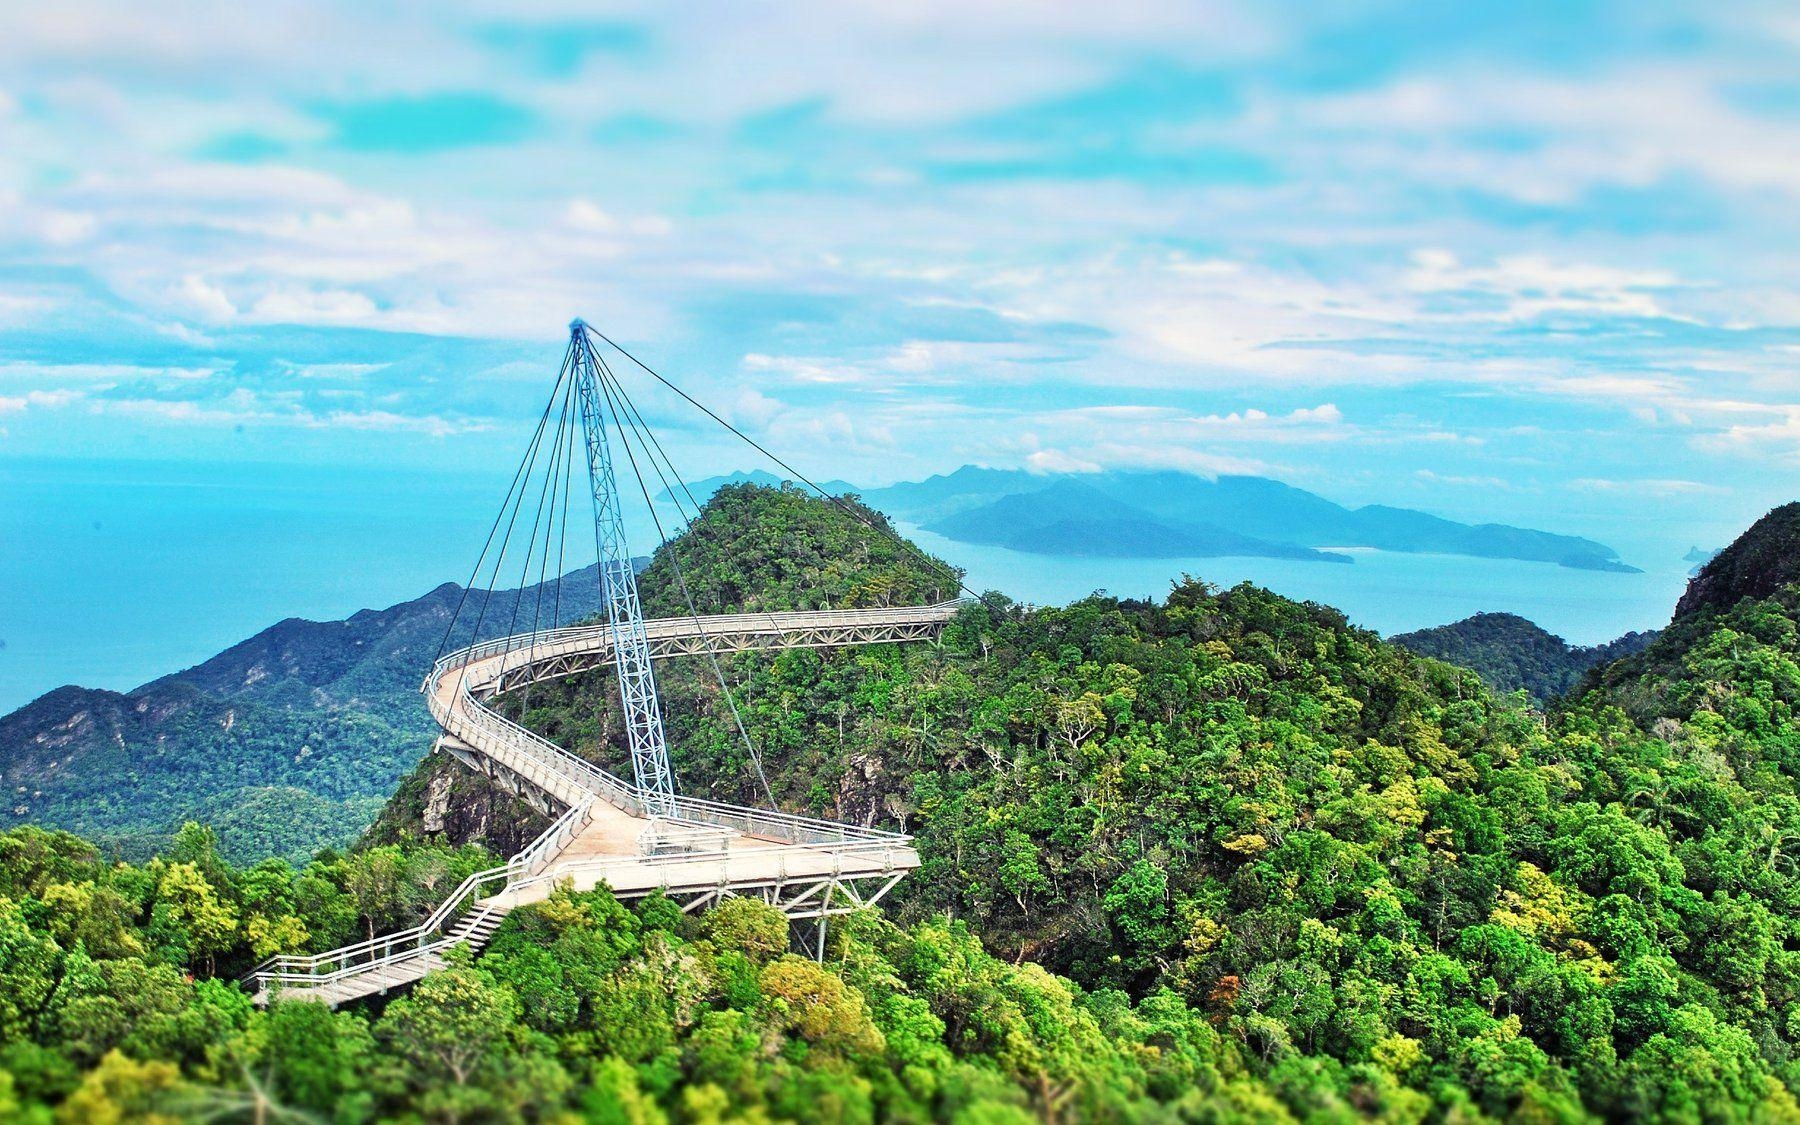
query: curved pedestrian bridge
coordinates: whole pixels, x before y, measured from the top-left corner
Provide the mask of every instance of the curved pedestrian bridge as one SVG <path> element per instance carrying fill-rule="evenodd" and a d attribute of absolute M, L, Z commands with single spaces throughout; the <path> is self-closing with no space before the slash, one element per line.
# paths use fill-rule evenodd
<path fill-rule="evenodd" d="M 469 646 L 437 660 L 421 688 L 442 733 L 436 746 L 557 817 L 540 837 L 506 864 L 469 876 L 420 927 L 316 955 L 275 957 L 257 968 L 245 981 L 262 1004 L 278 993 L 338 1004 L 409 983 L 443 964 L 443 952 L 458 943 L 480 948 L 510 909 L 543 899 L 560 883 L 585 891 L 603 883 L 625 900 L 663 891 L 692 911 L 733 894 L 757 896 L 796 918 L 822 919 L 876 902 L 920 861 L 905 834 L 677 795 L 672 816 L 653 817 L 636 786 L 507 719 L 491 705 L 498 695 L 526 685 L 585 672 L 612 662 L 612 630 L 604 624 L 513 635 Z M 952 601 L 926 606 L 663 618 L 644 623 L 653 657 L 932 640 L 966 602 Z"/>

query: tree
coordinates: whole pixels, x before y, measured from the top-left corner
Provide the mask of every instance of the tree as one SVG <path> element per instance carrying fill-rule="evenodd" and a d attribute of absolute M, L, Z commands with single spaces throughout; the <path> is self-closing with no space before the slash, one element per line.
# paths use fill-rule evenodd
<path fill-rule="evenodd" d="M 496 985 L 485 972 L 466 964 L 454 964 L 423 979 L 408 995 L 393 1002 L 375 1027 L 376 1035 L 408 1065 L 412 1081 L 421 1085 L 446 1084 L 465 1086 L 480 1075 L 497 1069 L 507 1050 L 520 1012 L 511 991 Z"/>
<path fill-rule="evenodd" d="M 346 859 L 343 881 L 344 890 L 354 903 L 357 914 L 365 921 L 368 938 L 373 941 L 378 927 L 387 928 L 395 922 L 405 904 L 402 891 L 406 862 L 403 852 L 396 846 L 369 848 Z"/>
<path fill-rule="evenodd" d="M 357 1014 L 338 1012 L 311 1000 L 282 1000 L 271 1005 L 262 1024 L 262 1044 L 255 1063 L 270 1094 L 286 1104 L 307 1110 L 320 1117 L 346 1123 L 367 1119 L 371 1106 L 370 1078 L 376 1064 L 377 1044 L 366 1022 Z"/>
<path fill-rule="evenodd" d="M 167 865 L 157 884 L 156 917 L 161 925 L 171 928 L 178 941 L 189 950 L 190 959 L 203 960 L 210 974 L 216 955 L 231 948 L 237 932 L 237 917 L 233 906 L 223 901 L 196 864 L 183 862 Z"/>
<path fill-rule="evenodd" d="M 180 1089 L 179 1069 L 171 1063 L 156 1061 L 138 1062 L 115 1050 L 109 1052 L 56 1111 L 56 1121 L 70 1125 L 178 1125 L 179 1119 L 158 1108 L 170 1104 Z"/>

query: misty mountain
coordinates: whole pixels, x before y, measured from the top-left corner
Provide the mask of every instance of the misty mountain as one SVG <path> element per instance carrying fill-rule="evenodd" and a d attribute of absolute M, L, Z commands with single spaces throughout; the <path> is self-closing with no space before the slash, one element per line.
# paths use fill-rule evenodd
<path fill-rule="evenodd" d="M 1256 556 L 1350 562 L 1349 556 L 1260 539 L 1208 523 L 1159 519 L 1073 478 L 1064 478 L 1035 493 L 1003 495 L 990 502 L 943 517 L 929 524 L 927 529 L 962 542 L 990 544 L 1038 554 L 1085 557 L 1172 558 L 1224 556 Z"/>
<path fill-rule="evenodd" d="M 1541 562 L 1583 570 L 1634 572 L 1609 546 L 1587 538 L 1498 524 L 1472 524 L 1386 504 L 1351 508 L 1274 479 L 1237 475 L 1213 478 L 1171 470 L 1039 475 L 1025 471 L 964 466 L 951 473 L 860 492 L 865 501 L 888 515 L 960 542 L 985 544 L 1048 555 L 1152 558 L 1239 555 L 1348 562 L 1329 547 L 1364 547 L 1404 553 L 1435 553 Z M 723 483 L 743 479 L 778 482 L 771 474 L 736 473 L 700 482 L 693 490 L 701 500 Z M 856 491 L 842 481 L 827 483 L 832 491 Z"/>

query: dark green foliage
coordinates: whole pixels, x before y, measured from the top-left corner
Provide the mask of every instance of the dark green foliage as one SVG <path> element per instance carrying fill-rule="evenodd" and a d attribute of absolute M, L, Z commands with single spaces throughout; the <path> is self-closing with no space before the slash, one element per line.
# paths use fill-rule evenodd
<path fill-rule="evenodd" d="M 867 524 L 795 487 L 766 488 L 752 483 L 723 486 L 707 501 L 698 520 L 670 547 L 659 549 L 640 579 L 646 615 L 683 615 L 689 611 L 675 573 L 678 563 L 699 614 L 776 609 L 805 609 L 933 603 L 958 596 L 961 572 L 920 552 L 891 533 L 885 518 L 849 496 L 843 499 Z"/>
<path fill-rule="evenodd" d="M 1709 612 L 1727 611 L 1745 599 L 1766 599 L 1789 585 L 1800 583 L 1800 501 L 1773 509 L 1734 543 L 1704 562 L 1676 608 L 1677 620 Z"/>
<path fill-rule="evenodd" d="M 198 816 L 220 824 L 234 858 L 246 860 L 275 853 L 300 862 L 320 847 L 351 842 L 380 807 L 380 801 L 429 743 L 420 723 L 401 730 L 370 714 L 349 708 L 289 710 L 250 701 L 225 701 L 186 684 L 164 683 L 130 695 L 63 688 L 0 720 L 0 748 L 5 749 L 4 782 L 13 795 L 0 824 L 45 823 L 85 833 L 139 860 L 163 846 L 182 820 Z"/>
<path fill-rule="evenodd" d="M 964 919 L 1002 956 L 1039 962 L 1090 989 L 1149 999 L 1165 990 L 1202 1012 L 1290 1109 L 1327 1115 L 1370 1107 L 1369 1074 L 1388 1075 L 1387 1111 L 1560 1117 L 1660 1115 L 1726 1120 L 1792 1114 L 1800 1001 L 1800 895 L 1794 880 L 1800 837 L 1800 589 L 1675 625 L 1645 653 L 1618 662 L 1550 717 L 1490 692 L 1473 674 L 1387 646 L 1333 612 L 1246 586 L 1220 593 L 1189 581 L 1159 605 L 1097 597 L 1058 610 L 968 609 L 939 646 L 739 657 L 729 665 L 735 692 L 784 805 L 859 822 L 899 823 L 917 835 L 925 864 L 893 898 L 902 919 Z M 703 670 L 672 665 L 665 680 L 680 777 L 737 801 L 757 796 L 722 701 Z M 570 682 L 511 706 L 603 758 L 615 723 L 595 683 Z M 945 1016 L 951 1036 L 981 1035 L 980 1006 Z"/>
<path fill-rule="evenodd" d="M 1452 624 L 1393 636 L 1389 641 L 1416 653 L 1474 670 L 1493 690 L 1503 693 L 1524 690 L 1540 704 L 1557 698 L 1577 687 L 1589 671 L 1643 650 L 1656 639 L 1656 632 L 1633 632 L 1601 646 L 1574 646 L 1521 617 L 1505 613 L 1483 613 Z"/>
<path fill-rule="evenodd" d="M 826 966 L 787 952 L 787 919 L 759 902 L 735 899 L 707 917 L 689 918 L 658 897 L 628 911 L 606 891 L 564 893 L 512 915 L 480 959 L 452 950 L 449 966 L 391 1000 L 340 1012 L 300 999 L 257 1010 L 228 978 L 249 963 L 264 922 L 342 939 L 345 917 L 333 901 L 361 899 L 374 869 L 397 875 L 363 905 L 397 925 L 409 921 L 433 876 L 452 881 L 479 857 L 437 849 L 375 850 L 349 860 L 321 860 L 299 874 L 277 862 L 237 871 L 218 857 L 212 833 L 189 825 L 168 855 L 140 867 L 109 865 L 79 838 L 25 827 L 0 836 L 0 1111 L 15 1120 L 136 1121 L 203 1119 L 362 1121 L 586 1120 L 639 1122 L 718 1120 L 1028 1120 L 1035 1116 L 1140 1120 L 1167 1104 L 1201 1120 L 1247 1111 L 1286 1116 L 1271 1088 L 1250 1075 L 1232 1042 L 1170 992 L 1134 1004 L 1118 992 L 1092 995 L 1031 965 L 1015 966 L 989 956 L 965 926 L 933 921 L 904 931 L 873 914 L 836 919 Z M 1344 1080 L 1368 1099 L 1405 1095 L 1388 1077 L 1373 1071 Z"/>

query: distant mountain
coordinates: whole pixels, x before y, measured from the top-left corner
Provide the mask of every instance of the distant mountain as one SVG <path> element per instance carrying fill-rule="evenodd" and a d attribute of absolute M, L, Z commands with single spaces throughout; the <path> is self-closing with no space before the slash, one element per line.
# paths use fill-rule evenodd
<path fill-rule="evenodd" d="M 1634 572 L 1612 548 L 1590 539 L 1495 524 L 1469 525 L 1419 511 L 1380 505 L 1352 509 L 1273 479 L 1244 476 L 1205 477 L 1174 471 L 1121 471 L 1043 476 L 1022 471 L 964 467 L 952 473 L 865 492 L 864 499 L 881 511 L 959 541 L 1000 545 L 1043 554 L 1130 557 L 1245 555 L 1344 561 L 1324 548 L 1367 547 L 1406 553 L 1440 553 L 1544 562 L 1577 569 Z"/>
<path fill-rule="evenodd" d="M 1706 562 L 1690 582 L 1674 613 L 1677 620 L 1708 612 L 1728 611 L 1742 600 L 1767 598 L 1791 584 L 1800 583 L 1800 501 L 1776 508 L 1764 516 L 1740 538 Z"/>
<path fill-rule="evenodd" d="M 1033 553 L 1064 556 L 1160 558 L 1228 556 L 1258 556 L 1350 562 L 1349 557 L 1255 538 L 1206 523 L 1179 523 L 1158 519 L 1073 478 L 1061 478 L 1042 490 L 1025 494 L 1010 494 L 932 522 L 927 529 L 962 542 L 991 544 Z"/>
<path fill-rule="evenodd" d="M 1572 692 L 1590 670 L 1645 650 L 1658 638 L 1655 631 L 1633 632 L 1600 646 L 1573 646 L 1523 617 L 1507 613 L 1483 613 L 1445 626 L 1392 636 L 1390 642 L 1413 652 L 1474 670 L 1497 692 L 1524 690 L 1542 703 Z"/>
<path fill-rule="evenodd" d="M 398 783 L 430 746 L 434 730 L 417 688 L 463 595 L 462 587 L 447 583 L 414 600 L 327 623 L 289 618 L 196 666 L 123 693 L 66 685 L 0 719 L 0 780 L 8 797 L 0 810 L 0 827 L 29 822 L 70 829 L 137 855 L 153 850 L 188 817 L 203 817 L 218 827 L 228 852 L 245 858 L 279 853 L 299 860 L 322 846 L 348 844 L 363 830 Z M 548 584 L 519 591 L 473 592 L 452 645 L 469 644 L 480 616 L 480 637 L 497 636 L 547 618 L 557 587 Z M 599 611 L 596 568 L 589 567 L 564 577 L 560 615 L 566 623 Z"/>

